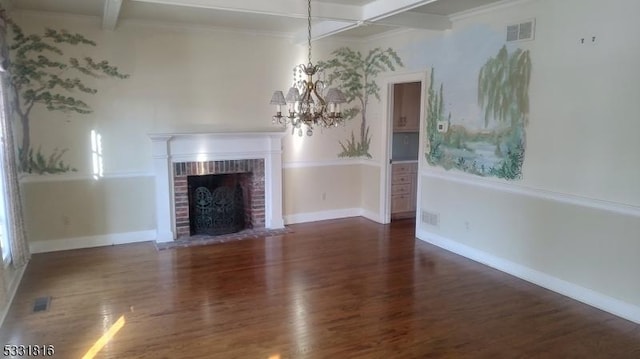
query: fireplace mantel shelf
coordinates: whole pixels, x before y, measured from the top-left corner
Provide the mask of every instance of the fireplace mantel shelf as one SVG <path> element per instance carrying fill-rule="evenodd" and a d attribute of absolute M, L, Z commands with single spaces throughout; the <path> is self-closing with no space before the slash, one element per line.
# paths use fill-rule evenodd
<path fill-rule="evenodd" d="M 266 136 L 271 137 L 282 137 L 288 133 L 279 129 L 278 131 L 216 131 L 194 132 L 189 131 L 171 132 L 148 133 L 148 137 L 152 139 L 167 139 L 185 137 L 192 137 L 196 136 L 205 137 L 215 137 L 219 136 L 224 137 L 262 137 Z"/>

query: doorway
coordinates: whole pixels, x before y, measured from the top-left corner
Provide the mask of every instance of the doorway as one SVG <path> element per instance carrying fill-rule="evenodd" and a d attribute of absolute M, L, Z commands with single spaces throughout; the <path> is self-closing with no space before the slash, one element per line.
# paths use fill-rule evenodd
<path fill-rule="evenodd" d="M 384 120 L 386 130 L 384 136 L 386 140 L 384 152 L 385 153 L 380 182 L 380 203 L 381 223 L 389 224 L 392 220 L 410 218 L 415 219 L 420 210 L 421 204 L 421 177 L 420 173 L 424 164 L 420 154 L 425 145 L 425 135 L 424 119 L 426 115 L 426 108 L 429 84 L 429 70 L 390 74 L 382 79 Z"/>
<path fill-rule="evenodd" d="M 393 84 L 393 100 L 391 106 L 392 122 L 390 164 L 391 164 L 391 182 L 390 201 L 391 221 L 402 219 L 415 218 L 417 201 L 418 163 L 420 123 L 420 105 L 422 82 L 405 82 Z"/>

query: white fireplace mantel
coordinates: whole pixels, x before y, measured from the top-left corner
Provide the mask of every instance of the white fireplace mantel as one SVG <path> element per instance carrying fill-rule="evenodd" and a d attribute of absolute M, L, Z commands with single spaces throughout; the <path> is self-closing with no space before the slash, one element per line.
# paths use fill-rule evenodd
<path fill-rule="evenodd" d="M 173 188 L 173 163 L 230 160 L 263 159 L 265 166 L 265 228 L 275 229 L 284 227 L 282 211 L 282 138 L 285 132 L 212 132 L 208 133 L 153 133 L 149 134 L 152 144 L 152 150 L 155 178 L 157 242 L 168 242 L 176 239 Z"/>

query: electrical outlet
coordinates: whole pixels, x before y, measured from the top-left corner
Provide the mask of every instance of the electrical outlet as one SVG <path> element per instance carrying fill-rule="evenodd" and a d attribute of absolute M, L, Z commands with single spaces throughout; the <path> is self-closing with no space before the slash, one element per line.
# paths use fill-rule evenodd
<path fill-rule="evenodd" d="M 322 196 L 322 200 L 325 201 L 326 199 L 326 192 L 323 192 L 321 198 Z"/>
<path fill-rule="evenodd" d="M 470 225 L 469 221 L 465 221 L 465 229 L 468 231 L 470 231 Z"/>
<path fill-rule="evenodd" d="M 63 215 L 62 218 L 62 224 L 65 226 L 69 226 L 70 224 L 70 220 L 69 216 L 65 215 Z"/>

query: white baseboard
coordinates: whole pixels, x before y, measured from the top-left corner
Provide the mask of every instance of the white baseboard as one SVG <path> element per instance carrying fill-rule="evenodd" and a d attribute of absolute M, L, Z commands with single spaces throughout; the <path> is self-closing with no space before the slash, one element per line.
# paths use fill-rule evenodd
<path fill-rule="evenodd" d="M 312 222 L 325 220 L 336 219 L 361 216 L 361 208 L 348 208 L 346 209 L 341 209 L 324 211 L 301 213 L 289 215 L 284 216 L 285 224 L 291 224 Z"/>
<path fill-rule="evenodd" d="M 75 249 L 114 245 L 119 244 L 133 243 L 138 242 L 151 241 L 156 239 L 156 230 L 147 230 L 145 231 L 127 232 L 83 237 L 79 237 L 39 241 L 31 242 L 30 247 L 31 253 L 39 253 Z"/>
<path fill-rule="evenodd" d="M 378 223 L 382 223 L 379 213 L 360 208 L 349 208 L 345 209 L 342 209 L 323 211 L 302 213 L 284 216 L 284 220 L 285 224 L 292 224 L 312 222 L 326 220 L 354 217 L 361 216 Z"/>
<path fill-rule="evenodd" d="M 383 224 L 383 222 L 379 213 L 377 212 L 372 211 L 364 209 L 360 209 L 360 214 L 361 216 L 366 218 L 377 223 Z"/>
<path fill-rule="evenodd" d="M 636 323 L 640 323 L 640 307 L 625 302 L 552 276 L 479 250 L 423 230 L 419 230 L 415 233 L 417 238 L 449 251 L 483 264 L 550 290 Z"/>
<path fill-rule="evenodd" d="M 283 169 L 297 168 L 324 167 L 329 166 L 356 165 L 365 165 L 377 167 L 381 167 L 381 163 L 379 161 L 375 161 L 371 159 L 357 158 L 346 158 L 342 159 L 325 160 L 317 161 L 301 161 L 283 162 Z"/>
<path fill-rule="evenodd" d="M 1 309 L 0 316 L 0 327 L 2 326 L 10 308 L 24 273 L 26 269 L 27 265 L 15 270 L 16 272 L 13 277 L 7 289 L 7 293 L 8 299 L 5 307 Z"/>
<path fill-rule="evenodd" d="M 152 231 L 156 233 L 155 236 L 155 241 L 158 243 L 165 243 L 174 241 L 174 232 L 172 231 L 160 232 Z"/>

